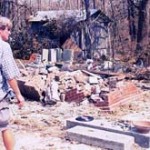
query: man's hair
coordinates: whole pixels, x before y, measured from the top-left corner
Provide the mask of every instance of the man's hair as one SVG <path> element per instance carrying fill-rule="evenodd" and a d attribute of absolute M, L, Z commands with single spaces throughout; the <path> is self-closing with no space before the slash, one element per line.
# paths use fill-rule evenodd
<path fill-rule="evenodd" d="M 7 17 L 0 16 L 0 30 L 5 30 L 6 27 L 10 29 L 12 28 L 12 21 L 11 23 L 10 19 L 6 18 Z"/>

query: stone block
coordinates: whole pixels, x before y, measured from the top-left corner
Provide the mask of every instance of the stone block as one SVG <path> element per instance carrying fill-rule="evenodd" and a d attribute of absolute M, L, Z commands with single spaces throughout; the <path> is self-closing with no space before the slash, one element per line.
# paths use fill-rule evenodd
<path fill-rule="evenodd" d="M 135 130 L 133 129 L 135 128 L 128 129 L 124 129 L 120 126 L 119 125 L 115 125 L 115 123 L 114 122 L 110 122 L 106 120 L 102 120 L 96 119 L 93 120 L 88 122 L 80 121 L 76 120 L 76 118 L 70 118 L 72 119 L 68 119 L 66 123 L 67 128 L 71 128 L 76 126 L 80 126 L 93 128 L 96 129 L 103 130 L 111 132 L 120 134 L 125 135 L 129 135 L 133 137 L 135 141 L 133 141 L 141 147 L 144 148 L 150 148 L 150 133 L 145 133 L 147 134 L 140 133 Z"/>
<path fill-rule="evenodd" d="M 88 127 L 78 126 L 76 126 L 67 130 L 67 137 L 68 139 L 78 141 L 78 142 L 90 145 L 96 146 L 102 148 L 114 150 L 133 150 L 134 138 L 132 136 L 124 135 L 119 134 L 102 130 L 92 128 Z"/>

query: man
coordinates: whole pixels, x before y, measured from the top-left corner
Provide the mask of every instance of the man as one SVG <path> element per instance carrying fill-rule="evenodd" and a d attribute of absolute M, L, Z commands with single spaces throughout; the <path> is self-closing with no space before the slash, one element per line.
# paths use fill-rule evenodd
<path fill-rule="evenodd" d="M 12 51 L 10 46 L 7 42 L 11 33 L 10 29 L 11 31 L 12 24 L 10 20 L 8 18 L 0 16 L 0 129 L 2 133 L 2 136 L 4 144 L 6 148 L 6 150 L 14 150 L 15 141 L 12 133 L 10 128 L 9 127 L 9 109 L 8 96 L 10 89 L 11 88 L 14 92 L 16 96 L 17 102 L 18 100 L 19 107 L 22 107 L 24 103 L 24 99 L 19 90 L 16 78 L 17 77 L 20 75 L 19 70 L 17 66 L 13 57 Z"/>

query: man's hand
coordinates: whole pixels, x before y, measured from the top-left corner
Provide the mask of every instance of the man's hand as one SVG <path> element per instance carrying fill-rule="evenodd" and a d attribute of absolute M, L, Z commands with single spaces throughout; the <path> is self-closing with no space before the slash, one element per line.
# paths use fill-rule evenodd
<path fill-rule="evenodd" d="M 19 108 L 23 107 L 24 105 L 24 101 L 25 103 L 24 97 L 20 94 L 16 95 L 16 96 L 18 103 Z"/>
<path fill-rule="evenodd" d="M 24 100 L 23 96 L 22 96 L 19 88 L 17 82 L 18 81 L 14 78 L 15 79 L 8 80 L 8 82 L 13 91 L 16 96 L 16 98 L 20 109 L 24 104 Z"/>

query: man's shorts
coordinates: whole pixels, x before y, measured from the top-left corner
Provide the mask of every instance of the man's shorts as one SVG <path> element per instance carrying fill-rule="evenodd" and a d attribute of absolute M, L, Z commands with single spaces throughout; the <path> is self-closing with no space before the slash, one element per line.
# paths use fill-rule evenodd
<path fill-rule="evenodd" d="M 0 101 L 0 131 L 2 131 L 8 129 L 9 127 L 10 114 L 9 109 L 9 103 L 7 98 L 4 98 L 4 99 Z"/>

